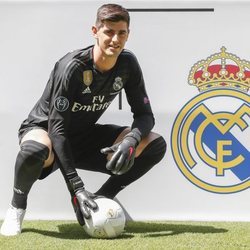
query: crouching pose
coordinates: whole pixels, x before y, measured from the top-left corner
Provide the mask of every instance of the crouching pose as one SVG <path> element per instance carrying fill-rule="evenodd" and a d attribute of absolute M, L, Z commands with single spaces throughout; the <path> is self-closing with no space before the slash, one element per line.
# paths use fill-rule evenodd
<path fill-rule="evenodd" d="M 112 199 L 124 188 L 141 177 L 162 159 L 166 150 L 166 144 L 163 137 L 151 131 L 154 125 L 154 120 L 148 96 L 146 92 L 142 73 L 136 57 L 129 51 L 124 49 L 129 33 L 129 14 L 122 6 L 113 4 L 105 4 L 98 9 L 96 22 L 92 29 L 93 35 L 96 40 L 95 45 L 68 53 L 55 64 L 43 94 L 19 129 L 20 149 L 16 159 L 13 197 L 4 221 L 1 227 L 1 234 L 7 236 L 21 234 L 22 223 L 26 210 L 29 191 L 36 180 L 45 178 L 59 168 L 62 173 L 71 195 L 71 199 L 79 224 L 84 225 L 84 218 L 90 218 L 89 211 L 98 208 L 94 198 L 101 195 Z M 96 122 L 123 88 L 133 115 L 133 123 L 128 127 L 109 124 L 100 124 Z M 83 182 L 75 169 L 82 169 L 100 172 L 110 175 L 109 179 L 93 194 L 85 190 Z"/>

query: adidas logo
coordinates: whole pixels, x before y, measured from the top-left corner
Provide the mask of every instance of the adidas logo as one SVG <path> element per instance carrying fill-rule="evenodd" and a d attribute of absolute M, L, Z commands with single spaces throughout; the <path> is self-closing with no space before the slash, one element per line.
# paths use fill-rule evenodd
<path fill-rule="evenodd" d="M 83 94 L 87 94 L 91 93 L 91 91 L 89 87 L 88 87 L 81 93 Z"/>

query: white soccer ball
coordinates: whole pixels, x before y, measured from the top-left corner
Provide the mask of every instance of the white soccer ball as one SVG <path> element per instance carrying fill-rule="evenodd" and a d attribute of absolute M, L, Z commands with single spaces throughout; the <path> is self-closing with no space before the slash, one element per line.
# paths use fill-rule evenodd
<path fill-rule="evenodd" d="M 98 210 L 96 211 L 91 211 L 91 218 L 89 219 L 85 219 L 85 224 L 83 227 L 86 233 L 92 237 L 99 238 L 114 238 L 118 236 L 124 231 L 125 223 L 125 216 L 124 212 L 122 208 L 118 203 L 111 199 L 105 198 L 98 198 L 94 201 L 96 202 L 98 206 Z"/>

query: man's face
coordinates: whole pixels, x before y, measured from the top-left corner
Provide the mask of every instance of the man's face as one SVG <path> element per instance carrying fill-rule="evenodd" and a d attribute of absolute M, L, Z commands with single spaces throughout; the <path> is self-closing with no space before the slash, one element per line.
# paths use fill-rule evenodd
<path fill-rule="evenodd" d="M 92 27 L 92 29 L 94 36 L 97 40 L 97 44 L 103 55 L 111 57 L 118 57 L 121 52 L 123 49 L 128 38 L 129 32 L 128 26 L 126 22 L 122 21 L 117 22 L 105 21 L 102 26 L 98 29 L 96 26 Z"/>

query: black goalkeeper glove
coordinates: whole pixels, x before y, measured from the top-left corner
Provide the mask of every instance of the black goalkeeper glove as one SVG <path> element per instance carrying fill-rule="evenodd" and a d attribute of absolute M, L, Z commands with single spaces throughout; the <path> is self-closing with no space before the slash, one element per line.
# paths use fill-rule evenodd
<path fill-rule="evenodd" d="M 127 172 L 133 165 L 135 156 L 136 148 L 141 140 L 141 134 L 139 130 L 135 128 L 129 133 L 124 137 L 122 141 L 110 147 L 105 148 L 101 149 L 101 152 L 105 154 L 113 153 L 112 157 L 111 158 L 107 163 L 106 168 L 112 172 L 112 173 L 117 175 L 121 175 Z"/>
<path fill-rule="evenodd" d="M 95 210 L 98 208 L 97 203 L 93 199 L 97 197 L 95 195 L 89 192 L 84 189 L 84 185 L 80 177 L 78 176 L 77 176 L 71 179 L 70 179 L 68 184 L 70 190 L 73 190 L 74 194 L 74 196 L 72 196 L 72 204 L 78 221 L 80 225 L 84 225 L 85 223 L 84 218 L 87 219 L 91 218 L 90 210 Z"/>

